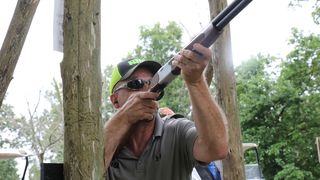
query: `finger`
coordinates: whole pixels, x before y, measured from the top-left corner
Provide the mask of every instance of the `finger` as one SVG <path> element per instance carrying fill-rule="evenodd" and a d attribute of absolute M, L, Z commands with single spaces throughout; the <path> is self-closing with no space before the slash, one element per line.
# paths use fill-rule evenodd
<path fill-rule="evenodd" d="M 138 110 L 141 111 L 149 112 L 156 111 L 158 107 L 158 105 L 156 101 L 151 99 L 147 99 L 135 98 L 135 102 L 133 103 L 133 107 Z"/>
<path fill-rule="evenodd" d="M 130 117 L 133 121 L 138 120 L 145 119 L 149 119 L 152 114 L 157 110 L 155 109 L 149 108 L 145 106 L 142 105 L 142 104 L 138 104 L 134 106 L 131 109 L 126 111 L 126 112 L 130 114 L 129 119 Z"/>
<path fill-rule="evenodd" d="M 155 117 L 153 113 L 149 114 L 151 113 L 148 113 L 144 114 L 144 115 L 142 119 L 143 120 L 149 120 L 150 121 L 154 119 Z"/>
<path fill-rule="evenodd" d="M 130 105 L 131 106 L 136 108 L 137 109 L 141 107 L 139 106 L 143 106 L 140 108 L 146 108 L 157 109 L 158 105 L 156 101 L 157 96 L 158 98 L 158 93 L 150 92 L 138 92 L 136 93 L 131 95 L 128 100 L 126 104 Z"/>
<path fill-rule="evenodd" d="M 157 109 L 153 108 L 145 107 L 147 106 L 140 105 L 139 107 L 135 108 L 135 110 L 131 113 L 134 113 L 136 117 L 139 117 L 137 118 L 141 120 L 146 119 L 151 119 L 149 120 L 153 119 L 154 115 L 157 111 Z"/>
<path fill-rule="evenodd" d="M 182 59 L 186 64 L 190 65 L 203 64 L 205 61 L 205 57 L 202 55 L 201 55 L 198 53 L 188 50 L 183 50 L 181 53 L 182 56 L 186 58 Z"/>
<path fill-rule="evenodd" d="M 159 93 L 147 91 L 143 91 L 145 92 L 141 92 L 137 93 L 137 97 L 141 98 L 142 99 L 147 99 L 156 100 L 156 99 L 159 95 Z"/>
<path fill-rule="evenodd" d="M 212 51 L 208 48 L 198 43 L 196 43 L 193 45 L 193 49 L 202 54 L 203 58 L 211 58 L 212 55 Z"/>
<path fill-rule="evenodd" d="M 153 114 L 156 110 L 155 109 L 143 107 L 143 108 L 137 110 L 138 114 L 143 115 L 149 114 Z"/>
<path fill-rule="evenodd" d="M 193 61 L 195 61 L 196 57 L 197 59 L 199 55 L 198 54 L 193 52 L 190 50 L 185 49 L 180 52 L 180 53 L 182 57 L 181 59 L 180 57 L 180 61 L 184 61 L 187 65 L 187 63 L 191 64 L 189 63 Z M 188 62 L 189 60 L 190 62 Z"/>
<path fill-rule="evenodd" d="M 187 54 L 185 55 L 187 56 L 182 55 L 180 55 L 180 56 L 176 58 L 176 64 L 173 65 L 175 65 L 182 69 L 185 72 L 191 72 L 198 69 L 202 69 L 202 67 L 206 65 L 206 61 L 197 59 L 195 60 L 190 59 L 185 56 L 191 57 L 192 58 L 194 56 L 188 53 L 193 52 L 189 50 L 184 50 L 186 51 L 182 51 L 181 54 Z"/>
<path fill-rule="evenodd" d="M 179 67 L 180 68 L 185 69 L 183 68 L 191 63 L 190 60 L 186 59 L 188 58 L 182 55 L 176 55 L 174 58 L 174 59 L 172 63 L 174 65 Z"/>
<path fill-rule="evenodd" d="M 157 101 L 153 99 L 140 99 L 140 102 L 139 102 L 143 107 L 143 108 L 152 110 L 153 111 L 157 109 L 158 107 Z"/>

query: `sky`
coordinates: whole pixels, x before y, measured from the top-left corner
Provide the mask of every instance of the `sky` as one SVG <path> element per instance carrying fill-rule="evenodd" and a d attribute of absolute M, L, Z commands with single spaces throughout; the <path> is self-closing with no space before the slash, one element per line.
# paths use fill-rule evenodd
<path fill-rule="evenodd" d="M 132 51 L 137 44 L 139 39 L 139 27 L 143 25 L 151 26 L 158 22 L 165 26 L 168 21 L 176 21 L 183 27 L 185 34 L 182 41 L 187 44 L 192 36 L 194 36 L 202 30 L 209 22 L 209 12 L 207 0 L 164 0 L 160 1 L 154 0 L 101 0 L 101 70 L 108 64 L 114 64 L 120 61 L 130 51 Z M 259 53 L 284 57 L 290 48 L 287 44 L 292 27 L 297 27 L 308 32 L 320 32 L 312 23 L 310 6 L 305 6 L 302 8 L 288 8 L 289 0 L 254 0 L 230 22 L 231 32 L 232 48 L 234 65 L 237 66 L 243 61 Z M 18 62 L 11 82 L 7 91 L 7 96 L 4 103 L 11 104 L 14 108 L 15 115 L 26 115 L 28 110 L 27 101 L 33 109 L 38 100 L 39 95 L 41 95 L 40 106 L 45 108 L 48 104 L 43 97 L 45 91 L 53 88 L 51 84 L 54 78 L 61 82 L 60 67 L 60 63 L 63 57 L 63 53 L 53 50 L 53 20 L 54 0 L 41 0 L 39 4 Z M 14 11 L 17 1 L 9 0 L 0 0 L 1 4 L 0 9 L 0 42 L 2 43 Z"/>

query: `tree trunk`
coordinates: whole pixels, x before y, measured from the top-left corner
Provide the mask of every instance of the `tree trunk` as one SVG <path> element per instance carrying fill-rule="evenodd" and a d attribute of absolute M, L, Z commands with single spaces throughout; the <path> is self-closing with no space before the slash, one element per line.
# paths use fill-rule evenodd
<path fill-rule="evenodd" d="M 224 29 L 224 31 L 218 39 L 213 46 L 213 63 L 212 63 L 214 74 L 216 86 L 217 98 L 218 102 L 224 110 L 226 114 L 228 121 L 229 147 L 229 153 L 227 157 L 223 162 L 223 176 L 224 180 L 245 179 L 244 170 L 244 165 L 242 148 L 242 144 L 240 124 L 236 98 L 236 94 L 235 77 L 233 65 L 231 44 L 230 27 L 226 26 Z M 217 1 L 213 0 L 209 0 L 210 12 L 211 19 L 214 17 L 227 6 L 227 0 L 223 0 Z M 207 75 L 210 75 L 210 66 L 207 69 Z"/>
<path fill-rule="evenodd" d="M 2 46 L 0 52 L 0 108 L 4 98 L 8 87 L 13 77 L 14 70 L 17 63 L 25 41 L 28 32 L 34 15 L 40 0 L 18 0 L 12 19 Z"/>
<path fill-rule="evenodd" d="M 103 150 L 102 121 L 100 109 L 101 105 L 101 91 L 102 85 L 101 76 L 100 53 L 100 0 L 64 0 L 64 48 L 64 57 L 61 66 L 61 71 L 63 86 L 65 131 L 64 138 L 64 176 L 66 180 L 95 179 L 102 179 L 103 171 Z"/>

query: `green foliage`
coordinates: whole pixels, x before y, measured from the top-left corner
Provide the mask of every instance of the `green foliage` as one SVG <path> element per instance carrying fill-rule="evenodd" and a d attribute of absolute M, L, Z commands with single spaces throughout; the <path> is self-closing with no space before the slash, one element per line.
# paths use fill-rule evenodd
<path fill-rule="evenodd" d="M 14 121 L 15 120 L 15 116 L 11 106 L 3 103 L 0 109 L 0 133 L 1 131 L 0 140 L 0 149 L 4 147 L 8 148 L 12 147 L 11 139 L 8 139 L 8 134 L 13 130 L 9 125 L 8 127 L 9 122 L 8 120 Z M 0 180 L 6 180 L 10 179 L 11 180 L 15 180 L 19 179 L 19 177 L 17 173 L 17 162 L 12 159 L 7 159 L 9 160 L 0 160 Z"/>
<path fill-rule="evenodd" d="M 259 56 L 244 63 L 236 69 L 237 79 L 237 89 L 242 129 L 244 141 L 252 142 L 256 142 L 259 146 L 264 175 L 268 179 L 316 179 L 320 177 L 320 166 L 317 162 L 317 157 L 316 148 L 314 142 L 316 137 L 320 135 L 320 122 L 318 118 L 320 113 L 320 36 L 313 34 L 306 36 L 294 29 L 292 38 L 290 41 L 295 48 L 288 54 L 287 59 L 280 61 L 268 56 Z M 277 73 L 270 74 L 273 70 Z M 279 67 L 273 65 L 279 63 Z"/>
<path fill-rule="evenodd" d="M 9 105 L 3 103 L 0 109 L 0 133 L 1 131 L 0 140 L 0 147 L 13 147 L 18 144 L 12 142 L 12 136 L 7 135 L 11 133 L 11 132 L 16 134 L 17 131 L 11 126 L 10 127 L 11 122 L 15 122 L 17 118 L 16 118 L 14 113 L 12 109 L 13 107 Z"/>
<path fill-rule="evenodd" d="M 18 180 L 19 178 L 17 171 L 18 171 L 16 167 L 17 165 L 16 161 L 15 161 L 11 159 L 9 160 L 0 160 L 0 180 Z"/>
<path fill-rule="evenodd" d="M 237 68 L 237 86 L 238 98 L 240 106 L 240 113 L 243 136 L 245 141 L 256 142 L 259 146 L 264 175 L 268 179 L 319 179 L 320 175 L 320 166 L 317 162 L 317 152 L 314 142 L 316 137 L 320 135 L 320 123 L 319 119 L 320 111 L 320 35 L 314 34 L 305 35 L 305 32 L 292 28 L 292 37 L 288 42 L 295 47 L 288 55 L 286 59 L 279 61 L 280 65 L 277 69 L 270 68 L 269 63 L 275 61 L 270 57 L 265 57 L 261 56 L 244 63 Z M 316 0 L 312 15 L 316 24 L 319 24 L 319 4 Z M 291 0 L 292 5 L 301 6 L 304 0 Z M 270 76 L 265 72 L 271 72 L 276 71 L 274 75 Z"/>
<path fill-rule="evenodd" d="M 32 180 L 39 180 L 40 178 L 40 167 L 34 162 L 33 162 L 29 169 L 29 179 Z"/>
<path fill-rule="evenodd" d="M 139 45 L 137 45 L 133 52 L 128 54 L 128 58 L 132 57 L 136 57 L 141 58 L 147 60 L 154 60 L 162 64 L 166 62 L 174 55 L 181 50 L 181 45 L 182 29 L 174 22 L 169 22 L 167 26 L 164 28 L 161 27 L 160 23 L 156 23 L 153 27 L 141 26 L 140 29 Z"/>
<path fill-rule="evenodd" d="M 291 0 L 290 4 L 288 5 L 293 6 L 302 6 L 303 3 L 310 2 L 314 4 L 313 9 L 314 7 L 313 13 L 312 11 L 311 15 L 315 24 L 319 25 L 320 23 L 320 8 L 319 3 L 320 1 L 318 0 Z"/>
<path fill-rule="evenodd" d="M 38 106 L 36 105 L 32 110 L 29 105 L 29 117 L 23 117 L 16 120 L 16 122 L 11 124 L 11 126 L 19 130 L 19 135 L 16 139 L 16 141 L 19 141 L 21 145 L 26 146 L 31 146 L 33 153 L 36 154 L 40 163 L 44 161 L 45 159 L 58 161 L 62 162 L 63 146 L 63 118 L 62 101 L 61 84 L 59 85 L 55 80 L 53 84 L 54 90 L 46 92 L 46 97 L 49 101 L 51 105 L 51 110 L 44 109 L 42 113 L 38 114 Z"/>
<path fill-rule="evenodd" d="M 282 171 L 278 172 L 276 176 L 273 178 L 276 180 L 293 180 L 291 179 L 300 180 L 311 179 L 315 179 L 315 178 L 310 171 L 302 170 L 291 163 L 292 164 L 288 164 L 284 165 L 284 169 Z"/>
<path fill-rule="evenodd" d="M 316 5 L 316 7 L 314 11 L 312 13 L 313 21 L 317 24 L 319 25 L 320 23 L 320 10 L 319 1 L 317 1 L 318 5 Z"/>
<path fill-rule="evenodd" d="M 54 79 L 52 83 L 53 89 L 45 92 L 45 98 L 49 101 L 50 105 L 50 109 L 43 111 L 39 118 L 41 124 L 46 124 L 42 127 L 40 126 L 41 130 L 38 131 L 40 136 L 42 136 L 40 143 L 42 147 L 40 153 L 42 152 L 45 153 L 44 156 L 50 162 L 55 163 L 59 163 L 63 162 L 64 146 L 64 126 L 63 103 L 62 84 Z"/>
<path fill-rule="evenodd" d="M 102 119 L 106 121 L 107 120 L 108 120 L 115 111 L 115 109 L 112 104 L 109 98 L 110 94 L 109 90 L 109 86 L 111 78 L 112 71 L 114 68 L 114 66 L 112 65 L 108 65 L 103 72 L 102 78 L 103 80 L 102 93 L 103 91 L 102 98 L 103 98 L 102 105 Z"/>
<path fill-rule="evenodd" d="M 0 139 L 1 145 L 5 145 L 12 148 L 22 148 L 31 147 L 31 154 L 35 154 L 38 159 L 35 161 L 30 162 L 30 166 L 33 166 L 38 169 L 37 171 L 30 171 L 30 176 L 39 176 L 33 173 L 39 171 L 39 167 L 39 165 L 31 164 L 33 163 L 46 161 L 49 162 L 63 162 L 63 117 L 62 94 L 61 82 L 60 84 L 54 80 L 52 85 L 54 89 L 46 92 L 46 98 L 50 104 L 50 110 L 44 109 L 39 115 L 37 112 L 40 99 L 33 109 L 28 102 L 29 117 L 23 117 L 17 118 L 11 109 L 12 107 L 3 104 L 0 113 L 1 114 L 0 121 L 0 128 L 2 132 L 7 134 L 6 139 Z"/>

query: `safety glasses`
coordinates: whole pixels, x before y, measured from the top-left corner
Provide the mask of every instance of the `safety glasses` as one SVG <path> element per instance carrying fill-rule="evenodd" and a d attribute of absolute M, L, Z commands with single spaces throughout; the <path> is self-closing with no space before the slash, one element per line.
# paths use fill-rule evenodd
<path fill-rule="evenodd" d="M 135 80 L 131 80 L 121 85 L 114 90 L 114 92 L 115 92 L 121 89 L 125 88 L 130 90 L 134 90 L 136 91 L 141 89 L 144 88 L 144 85 L 150 85 L 151 81 L 152 80 L 133 79 Z"/>

